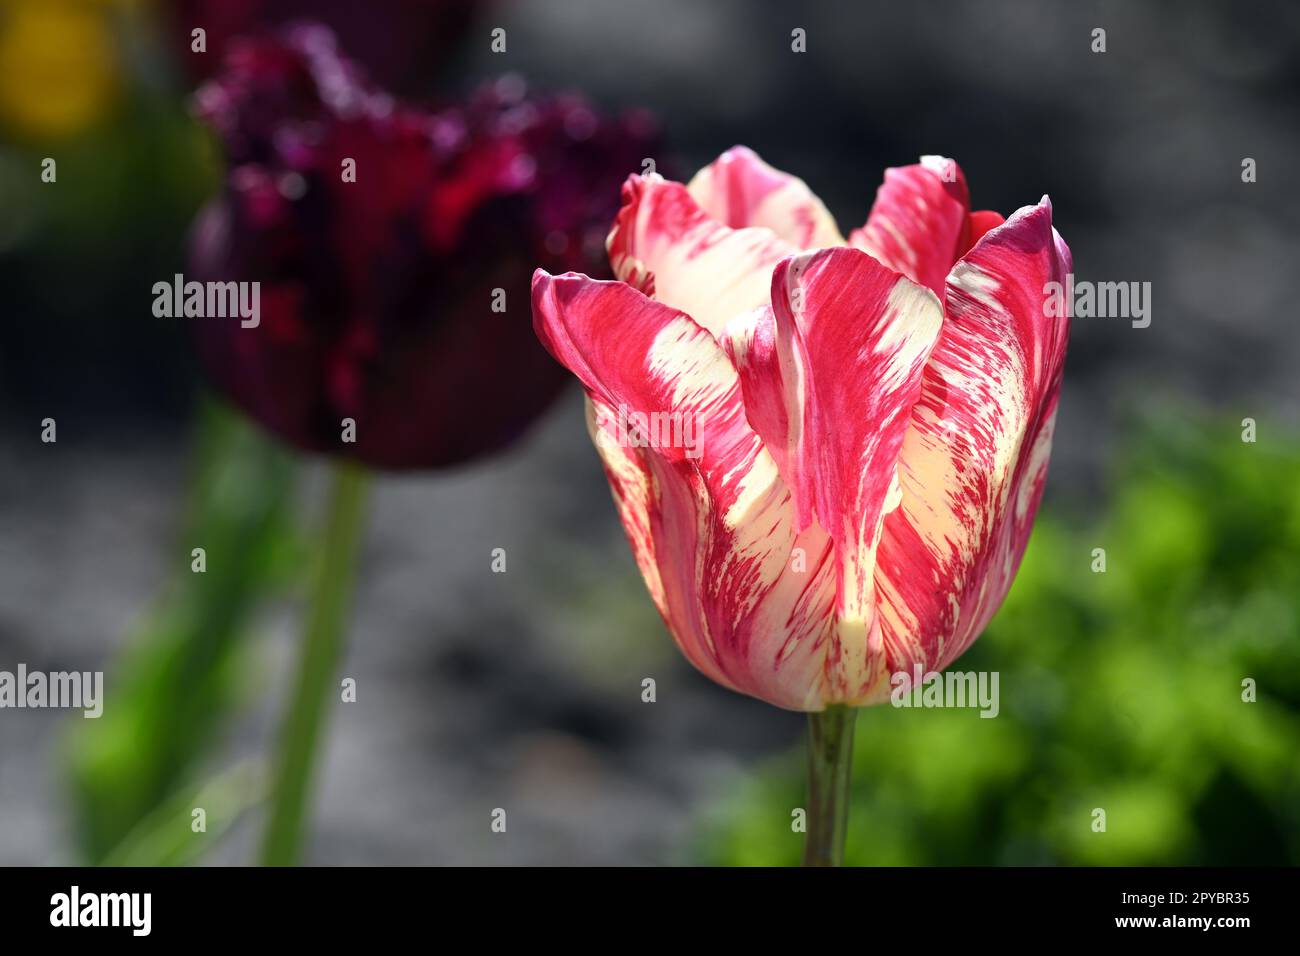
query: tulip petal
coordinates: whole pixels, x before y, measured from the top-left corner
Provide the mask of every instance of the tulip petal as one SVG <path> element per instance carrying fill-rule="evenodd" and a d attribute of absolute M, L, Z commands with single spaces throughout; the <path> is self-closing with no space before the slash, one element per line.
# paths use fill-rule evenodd
<path fill-rule="evenodd" d="M 703 211 L 722 224 L 731 228 L 767 227 L 780 238 L 800 249 L 812 249 L 844 245 L 845 241 L 826 207 L 802 180 L 771 167 L 747 147 L 736 146 L 722 154 L 710 165 L 700 170 L 688 184 L 688 190 Z"/>
<path fill-rule="evenodd" d="M 969 242 L 971 246 L 978 242 L 988 231 L 1001 225 L 1006 221 L 999 212 L 988 210 L 978 210 L 971 213 L 969 219 Z M 959 257 L 965 255 L 968 249 L 962 249 Z"/>
<path fill-rule="evenodd" d="M 781 475 L 788 481 L 792 473 L 790 467 L 791 419 L 800 420 L 797 386 L 801 373 L 792 364 L 794 357 L 788 346 L 784 352 L 778 350 L 776 321 L 770 304 L 735 317 L 726 325 L 720 340 L 740 378 L 748 421 L 762 438 Z M 782 355 L 786 356 L 786 368 L 782 367 Z"/>
<path fill-rule="evenodd" d="M 725 343 L 738 370 L 750 421 L 768 446 L 795 499 L 799 528 L 807 528 L 815 518 L 835 542 L 838 632 L 827 670 L 832 696 L 851 697 L 879 677 L 880 659 L 870 654 L 874 613 L 873 569 L 883 514 L 897 496 L 896 463 L 920 388 L 924 366 L 939 333 L 943 315 L 935 295 L 857 250 L 844 247 L 807 253 L 780 263 L 773 277 L 773 309 L 757 311 L 730 324 Z"/>
<path fill-rule="evenodd" d="M 623 204 L 607 241 L 610 262 L 616 276 L 660 302 L 685 312 L 716 337 L 728 320 L 768 302 L 771 273 L 776 263 L 798 250 L 766 228 L 730 229 L 703 212 L 684 186 L 655 175 L 644 177 L 633 175 L 623 184 Z"/>
<path fill-rule="evenodd" d="M 867 252 L 884 264 L 942 296 L 946 278 L 954 263 L 970 244 L 969 194 L 964 175 L 955 161 L 944 157 L 924 156 L 919 164 L 887 169 L 866 224 L 849 235 L 849 244 Z"/>
<path fill-rule="evenodd" d="M 1004 598 L 1024 551 L 1045 478 L 1069 324 L 1068 318 L 1047 315 L 1044 284 L 1062 281 L 1071 268 L 1070 252 L 1051 226 L 1051 207 L 1045 196 L 1038 206 L 1024 208 L 985 235 L 953 270 L 946 287 L 946 321 L 929 362 L 899 460 L 900 505 L 886 516 L 878 554 L 876 585 L 881 637 L 891 672 L 910 671 L 915 664 L 938 670 L 952 661 L 980 634 Z M 888 691 L 876 688 L 875 700 Z"/>
<path fill-rule="evenodd" d="M 716 340 L 686 314 L 652 300 L 622 282 L 599 282 L 571 274 L 553 277 L 539 270 L 533 284 L 534 323 L 545 346 L 584 383 L 589 402 L 589 425 L 636 559 L 657 607 L 686 657 L 707 676 L 729 687 L 794 710 L 821 709 L 824 662 L 833 625 L 834 577 L 830 540 L 818 526 L 798 531 L 791 497 L 766 449 L 747 421 L 737 374 Z M 680 416 L 682 442 L 655 442 L 665 434 L 652 428 L 636 437 L 627 427 L 634 414 Z"/>

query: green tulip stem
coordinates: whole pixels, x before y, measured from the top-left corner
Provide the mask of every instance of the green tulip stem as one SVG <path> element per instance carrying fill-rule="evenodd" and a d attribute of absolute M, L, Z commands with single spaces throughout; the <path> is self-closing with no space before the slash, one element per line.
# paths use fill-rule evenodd
<path fill-rule="evenodd" d="M 823 711 L 809 714 L 809 739 L 807 829 L 804 860 L 804 866 L 839 866 L 843 864 L 845 838 L 847 826 L 853 746 L 853 731 L 857 713 L 855 708 L 832 704 Z"/>
<path fill-rule="evenodd" d="M 294 692 L 282 719 L 278 752 L 270 795 L 270 807 L 262 848 L 263 865 L 293 865 L 298 861 L 307 817 L 307 800 L 316 752 L 343 649 L 344 622 L 348 615 L 357 552 L 362 530 L 367 476 L 364 467 L 342 460 L 334 466 L 321 557 L 312 585 Z"/>

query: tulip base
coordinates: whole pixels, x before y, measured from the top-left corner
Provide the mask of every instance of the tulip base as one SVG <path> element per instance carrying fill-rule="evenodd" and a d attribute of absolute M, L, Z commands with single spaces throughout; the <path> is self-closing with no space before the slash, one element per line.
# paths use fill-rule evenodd
<path fill-rule="evenodd" d="M 853 734 L 857 709 L 833 704 L 823 711 L 809 714 L 809 777 L 807 801 L 807 831 L 804 859 L 804 866 L 841 866 L 843 861 L 852 766 Z"/>
<path fill-rule="evenodd" d="M 281 724 L 280 748 L 272 785 L 270 810 L 262 847 L 263 865 L 291 865 L 296 863 L 303 837 L 308 792 L 327 704 L 342 654 L 344 625 L 350 600 L 355 559 L 361 535 L 367 477 L 364 467 L 342 460 L 335 465 L 320 563 L 311 587 L 310 600 L 295 688 Z"/>

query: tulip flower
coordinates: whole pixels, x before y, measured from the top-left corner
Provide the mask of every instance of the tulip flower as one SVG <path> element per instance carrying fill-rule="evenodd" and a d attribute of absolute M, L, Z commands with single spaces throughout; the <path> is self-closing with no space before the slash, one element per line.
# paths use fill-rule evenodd
<path fill-rule="evenodd" d="M 365 65 L 369 75 L 389 87 L 407 88 L 449 60 L 469 32 L 476 15 L 486 14 L 494 6 L 490 0 L 370 0 L 360 4 L 352 0 L 174 0 L 165 14 L 180 54 L 179 61 L 193 80 L 208 79 L 233 43 L 240 43 L 248 35 L 273 29 L 306 19 L 322 23 L 347 40 L 350 57 Z M 195 53 L 193 29 L 204 29 L 204 52 Z"/>
<path fill-rule="evenodd" d="M 198 113 L 218 135 L 228 167 L 224 188 L 199 218 L 192 243 L 191 280 L 259 282 L 260 314 L 256 327 L 205 317 L 192 322 L 201 367 L 216 389 L 269 431 L 302 450 L 335 454 L 383 469 L 419 469 L 457 464 L 498 449 L 517 438 L 558 393 L 564 374 L 545 357 L 527 326 L 527 301 L 530 266 L 542 260 L 555 269 L 602 269 L 601 237 L 617 207 L 616 185 L 655 145 L 645 116 L 605 121 L 580 96 L 528 99 L 521 80 L 508 77 L 483 89 L 464 103 L 429 112 L 407 106 L 368 84 L 355 64 L 340 56 L 329 30 L 304 24 L 275 36 L 232 43 L 224 71 L 195 95 Z"/>
<path fill-rule="evenodd" d="M 808 862 L 835 862 L 842 847 L 852 709 L 887 699 L 893 674 L 942 670 L 978 637 L 1006 595 L 1027 542 L 1046 474 L 1069 322 L 1044 308 L 1044 286 L 1071 271 L 1070 252 L 1054 229 L 1048 198 L 1009 217 L 971 209 L 965 178 L 953 160 L 927 156 L 918 164 L 887 170 L 865 225 L 844 240 L 829 212 L 802 181 L 773 169 L 747 149 L 735 147 L 685 185 L 654 176 L 629 178 L 607 245 L 617 282 L 536 271 L 532 289 L 535 330 L 552 355 L 579 378 L 588 398 L 588 424 L 641 574 L 675 641 L 694 666 L 721 685 L 788 709 L 812 713 Z"/>
<path fill-rule="evenodd" d="M 276 35 L 230 43 L 222 72 L 196 94 L 197 112 L 217 134 L 229 168 L 220 194 L 201 215 L 194 232 L 190 280 L 211 288 L 256 284 L 248 314 L 233 318 L 205 315 L 191 319 L 200 365 L 215 389 L 268 431 L 300 449 L 334 456 L 335 479 L 305 631 L 298 683 L 287 708 L 263 854 L 265 863 L 288 863 L 296 859 L 314 751 L 339 654 L 361 518 L 365 468 L 416 469 L 459 464 L 498 449 L 518 437 L 555 397 L 565 377 L 540 349 L 526 321 L 530 270 L 539 259 L 558 269 L 603 268 L 601 238 L 617 205 L 616 184 L 651 151 L 655 136 L 644 114 L 604 120 L 578 95 L 528 99 L 521 80 L 505 77 L 462 103 L 426 110 L 405 104 L 370 84 L 357 65 L 341 56 L 326 28 L 304 23 Z"/>

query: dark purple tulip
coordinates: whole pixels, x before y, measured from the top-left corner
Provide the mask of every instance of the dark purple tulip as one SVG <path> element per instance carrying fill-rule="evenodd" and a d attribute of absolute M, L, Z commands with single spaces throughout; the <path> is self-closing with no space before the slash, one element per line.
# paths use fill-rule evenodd
<path fill-rule="evenodd" d="M 388 87 L 402 89 L 420 88 L 467 36 L 476 15 L 483 16 L 497 5 L 489 0 L 176 0 L 169 13 L 183 68 L 195 82 L 210 77 L 222 63 L 229 44 L 242 36 L 270 31 L 303 18 L 318 21 L 346 40 L 350 58 L 364 66 L 369 76 Z M 206 53 L 193 53 L 191 30 L 204 28 Z M 489 25 L 482 28 L 482 43 L 488 43 Z"/>
<path fill-rule="evenodd" d="M 529 281 L 538 263 L 552 272 L 604 270 L 604 234 L 615 214 L 620 182 L 654 152 L 654 125 L 641 113 L 615 121 L 600 118 L 578 95 L 531 100 L 519 79 L 503 78 L 459 105 L 428 111 L 413 109 L 368 84 L 356 66 L 337 54 L 332 33 L 320 26 L 297 26 L 274 37 L 232 42 L 222 73 L 195 95 L 198 112 L 219 136 L 229 165 L 222 192 L 201 215 L 194 231 L 190 279 L 260 281 L 260 325 L 245 329 L 237 318 L 192 318 L 202 368 L 217 389 L 269 430 L 304 450 L 346 455 L 378 468 L 401 469 L 450 465 L 497 449 L 516 437 L 545 409 L 565 380 L 564 370 L 546 356 L 531 333 Z M 355 443 L 343 442 L 343 419 L 355 420 Z M 355 160 L 356 182 L 343 181 L 343 160 Z"/>

